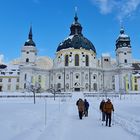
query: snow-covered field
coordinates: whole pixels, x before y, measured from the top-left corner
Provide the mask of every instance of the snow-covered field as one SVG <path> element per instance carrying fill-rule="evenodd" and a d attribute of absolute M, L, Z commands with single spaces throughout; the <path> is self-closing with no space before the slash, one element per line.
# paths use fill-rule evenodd
<path fill-rule="evenodd" d="M 111 98 L 112 103 L 113 102 L 115 110 L 114 114 L 112 127 L 102 126 L 101 120 L 101 114 L 99 110 L 99 105 L 102 98 L 98 97 L 86 97 L 90 104 L 89 117 L 85 117 L 81 120 L 79 120 L 78 115 L 77 108 L 75 104 L 78 98 L 80 97 L 84 99 L 83 93 L 73 93 L 72 98 L 69 97 L 67 98 L 60 97 L 55 99 L 55 102 L 53 98 L 36 98 L 36 104 L 33 104 L 33 98 L 0 98 L 0 140 L 78 140 L 76 139 L 83 140 L 103 140 L 101 139 L 108 140 L 140 140 L 140 95 L 133 95 L 123 96 L 121 100 L 117 97 L 115 98 Z"/>

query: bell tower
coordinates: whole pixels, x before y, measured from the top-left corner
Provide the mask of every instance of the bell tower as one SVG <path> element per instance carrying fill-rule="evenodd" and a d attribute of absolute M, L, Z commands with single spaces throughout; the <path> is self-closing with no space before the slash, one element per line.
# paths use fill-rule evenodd
<path fill-rule="evenodd" d="M 123 27 L 121 27 L 119 36 L 117 40 L 116 41 L 116 54 L 117 66 L 121 67 L 130 66 L 132 65 L 132 54 L 131 50 L 130 37 L 127 35 L 126 35 Z"/>
<path fill-rule="evenodd" d="M 34 65 L 35 63 L 36 58 L 37 54 L 36 44 L 34 43 L 33 38 L 32 31 L 32 27 L 30 27 L 29 36 L 28 34 L 28 39 L 25 43 L 21 51 L 21 65 Z"/>

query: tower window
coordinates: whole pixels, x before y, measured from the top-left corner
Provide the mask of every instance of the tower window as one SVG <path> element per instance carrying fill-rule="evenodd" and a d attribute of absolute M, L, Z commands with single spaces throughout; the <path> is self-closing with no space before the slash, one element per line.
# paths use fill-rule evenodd
<path fill-rule="evenodd" d="M 104 59 L 104 61 L 108 62 L 109 60 L 108 59 Z"/>
<path fill-rule="evenodd" d="M 25 74 L 24 78 L 25 82 L 27 78 L 27 74 Z"/>
<path fill-rule="evenodd" d="M 26 62 L 29 62 L 29 58 L 28 59 L 27 57 Z"/>
<path fill-rule="evenodd" d="M 126 55 L 126 52 L 123 54 Z"/>
<path fill-rule="evenodd" d="M 127 63 L 127 59 L 126 60 L 125 58 L 124 63 Z"/>
<path fill-rule="evenodd" d="M 28 54 L 29 54 L 29 52 L 25 52 Z"/>
<path fill-rule="evenodd" d="M 59 74 L 58 79 L 61 79 L 61 76 Z"/>
<path fill-rule="evenodd" d="M 93 75 L 93 79 L 96 79 L 97 76 L 95 75 Z"/>
<path fill-rule="evenodd" d="M 68 55 L 66 55 L 65 58 L 65 66 L 68 66 Z"/>
<path fill-rule="evenodd" d="M 89 57 L 90 56 L 86 55 L 86 66 L 89 66 Z"/>
<path fill-rule="evenodd" d="M 75 56 L 75 66 L 79 66 L 79 55 L 77 53 Z"/>

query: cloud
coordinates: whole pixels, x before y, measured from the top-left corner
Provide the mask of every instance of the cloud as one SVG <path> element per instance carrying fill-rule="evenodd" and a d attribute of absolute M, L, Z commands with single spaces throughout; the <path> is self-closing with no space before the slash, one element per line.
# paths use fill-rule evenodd
<path fill-rule="evenodd" d="M 120 8 L 120 12 L 118 12 L 117 18 L 121 21 L 126 17 L 130 17 L 134 14 L 135 10 L 136 12 L 137 10 L 140 6 L 140 0 L 125 0 L 123 4 L 122 2 L 122 6 Z"/>
<path fill-rule="evenodd" d="M 99 7 L 101 13 L 104 14 L 115 13 L 118 20 L 121 21 L 125 18 L 127 17 L 127 18 L 132 16 L 134 13 L 135 12 L 137 11 L 140 6 L 140 0 L 91 0 L 95 6 L 96 5 L 98 7 Z"/>
<path fill-rule="evenodd" d="M 0 63 L 3 63 L 4 57 L 4 55 L 2 54 L 0 54 Z"/>
<path fill-rule="evenodd" d="M 113 0 L 92 0 L 93 4 L 95 4 L 100 8 L 100 12 L 103 14 L 107 14 L 111 12 L 112 12 L 112 10 L 115 4 L 115 1 Z"/>

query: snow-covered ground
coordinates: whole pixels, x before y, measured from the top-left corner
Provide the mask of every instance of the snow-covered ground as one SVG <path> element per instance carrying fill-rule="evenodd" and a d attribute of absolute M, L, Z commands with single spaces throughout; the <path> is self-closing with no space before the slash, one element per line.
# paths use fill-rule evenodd
<path fill-rule="evenodd" d="M 112 103 L 113 102 L 115 110 L 114 114 L 112 127 L 102 126 L 101 120 L 101 114 L 99 110 L 99 105 L 102 98 L 98 97 L 86 97 L 90 104 L 89 117 L 85 117 L 81 120 L 79 120 L 78 115 L 76 103 L 77 99 L 80 97 L 84 99 L 83 93 L 73 93 L 72 98 L 68 97 L 68 98 L 61 97 L 55 99 L 55 102 L 53 98 L 36 98 L 36 104 L 33 104 L 33 99 L 25 97 L 26 98 L 0 98 L 0 139 L 3 140 L 78 140 L 76 139 L 85 140 L 103 140 L 101 139 L 108 140 L 140 140 L 140 95 L 134 95 L 122 96 L 121 101 L 119 97 L 111 98 Z"/>

